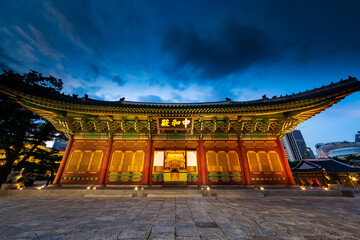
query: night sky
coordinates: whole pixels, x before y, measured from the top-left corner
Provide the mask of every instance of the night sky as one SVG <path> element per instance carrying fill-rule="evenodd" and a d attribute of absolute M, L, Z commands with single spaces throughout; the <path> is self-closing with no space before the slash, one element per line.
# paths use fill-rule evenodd
<path fill-rule="evenodd" d="M 118 100 L 123 96 L 127 100 L 151 102 L 189 102 L 222 101 L 227 97 L 239 101 L 259 99 L 264 93 L 269 97 L 295 93 L 346 79 L 349 75 L 360 79 L 360 1 L 241 1 L 179 0 L 115 1 L 32 1 L 0 0 L 0 67 L 23 73 L 33 70 L 62 79 L 65 93 L 83 95 L 87 93 L 91 99 Z M 313 148 L 316 143 L 347 140 L 354 141 L 354 134 L 360 130 L 360 93 L 355 93 L 336 105 L 298 126 L 308 145 Z"/>

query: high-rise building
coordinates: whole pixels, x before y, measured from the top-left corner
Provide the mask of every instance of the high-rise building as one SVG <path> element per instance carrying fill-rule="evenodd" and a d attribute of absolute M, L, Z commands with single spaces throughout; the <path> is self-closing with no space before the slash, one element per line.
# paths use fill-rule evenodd
<path fill-rule="evenodd" d="M 355 142 L 360 142 L 360 132 L 359 130 L 355 136 Z"/>
<path fill-rule="evenodd" d="M 288 133 L 287 132 L 282 140 L 282 141 L 286 156 L 287 156 L 289 162 L 290 161 L 299 161 L 303 159 L 311 159 L 315 158 L 315 157 L 311 149 L 312 148 L 307 147 L 304 139 L 300 131 L 301 130 L 295 130 L 292 132 Z"/>

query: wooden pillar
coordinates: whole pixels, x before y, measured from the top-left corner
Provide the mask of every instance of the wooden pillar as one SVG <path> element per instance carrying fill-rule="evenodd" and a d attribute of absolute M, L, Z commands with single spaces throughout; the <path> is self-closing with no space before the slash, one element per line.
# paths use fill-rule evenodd
<path fill-rule="evenodd" d="M 204 184 L 202 185 L 208 184 L 208 180 L 207 165 L 206 158 L 204 150 L 204 142 L 203 140 L 199 140 L 198 142 L 199 160 L 200 165 L 199 167 L 200 175 L 201 179 L 200 184 Z"/>
<path fill-rule="evenodd" d="M 150 138 L 147 142 L 147 147 L 145 153 L 144 165 L 142 179 L 142 183 L 146 185 L 148 185 L 150 182 L 150 167 L 151 163 L 152 147 L 152 141 Z"/>
<path fill-rule="evenodd" d="M 111 159 L 111 154 L 113 143 L 113 141 L 112 136 L 110 140 L 108 140 L 107 147 L 105 154 L 101 163 L 100 171 L 99 182 L 100 185 L 105 184 L 106 173 L 108 168 L 109 163 Z"/>
<path fill-rule="evenodd" d="M 243 165 L 243 173 L 245 181 L 245 185 L 251 185 L 250 170 L 246 155 L 245 150 L 243 145 L 243 141 L 239 139 L 238 142 L 240 154 L 240 163 L 242 167 Z"/>
<path fill-rule="evenodd" d="M 278 146 L 278 148 L 280 155 L 281 162 L 283 165 L 287 178 L 287 180 L 288 184 L 293 185 L 295 185 L 295 183 L 290 167 L 287 159 L 281 142 L 280 139 L 277 139 L 276 142 Z"/>
<path fill-rule="evenodd" d="M 59 184 L 63 173 L 69 156 L 74 140 L 72 135 L 68 143 L 64 154 L 58 170 L 55 178 L 53 184 Z"/>

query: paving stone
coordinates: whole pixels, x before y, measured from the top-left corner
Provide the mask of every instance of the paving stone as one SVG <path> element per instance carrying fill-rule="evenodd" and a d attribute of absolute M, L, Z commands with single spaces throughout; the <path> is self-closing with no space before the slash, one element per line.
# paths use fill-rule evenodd
<path fill-rule="evenodd" d="M 0 239 L 89 239 L 89 240 L 122 238 L 147 239 L 200 239 L 200 233 L 202 239 L 296 239 L 300 240 L 307 239 L 360 239 L 358 224 L 360 220 L 360 211 L 359 207 L 360 195 L 356 193 L 355 198 L 323 197 L 302 197 L 290 198 L 284 197 L 226 198 L 217 198 L 211 197 L 194 199 L 190 198 L 92 198 L 66 197 L 0 197 Z"/>

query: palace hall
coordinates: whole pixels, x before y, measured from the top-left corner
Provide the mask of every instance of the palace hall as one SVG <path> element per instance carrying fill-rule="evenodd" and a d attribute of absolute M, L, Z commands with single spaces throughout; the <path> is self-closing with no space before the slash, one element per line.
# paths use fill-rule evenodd
<path fill-rule="evenodd" d="M 262 99 L 250 101 L 233 101 L 227 97 L 226 101 L 198 103 L 152 103 L 127 101 L 123 98 L 118 101 L 103 101 L 91 99 L 86 95 L 81 98 L 75 95 L 71 96 L 25 85 L 21 86 L 0 85 L 0 90 L 30 110 L 51 122 L 58 130 L 65 133 L 69 141 L 54 182 L 55 184 L 110 185 L 291 185 L 295 184 L 281 141 L 285 133 L 292 131 L 301 123 L 330 107 L 351 94 L 360 90 L 360 82 L 355 78 L 351 78 L 307 91 L 278 97 L 268 97 L 264 95 Z"/>

